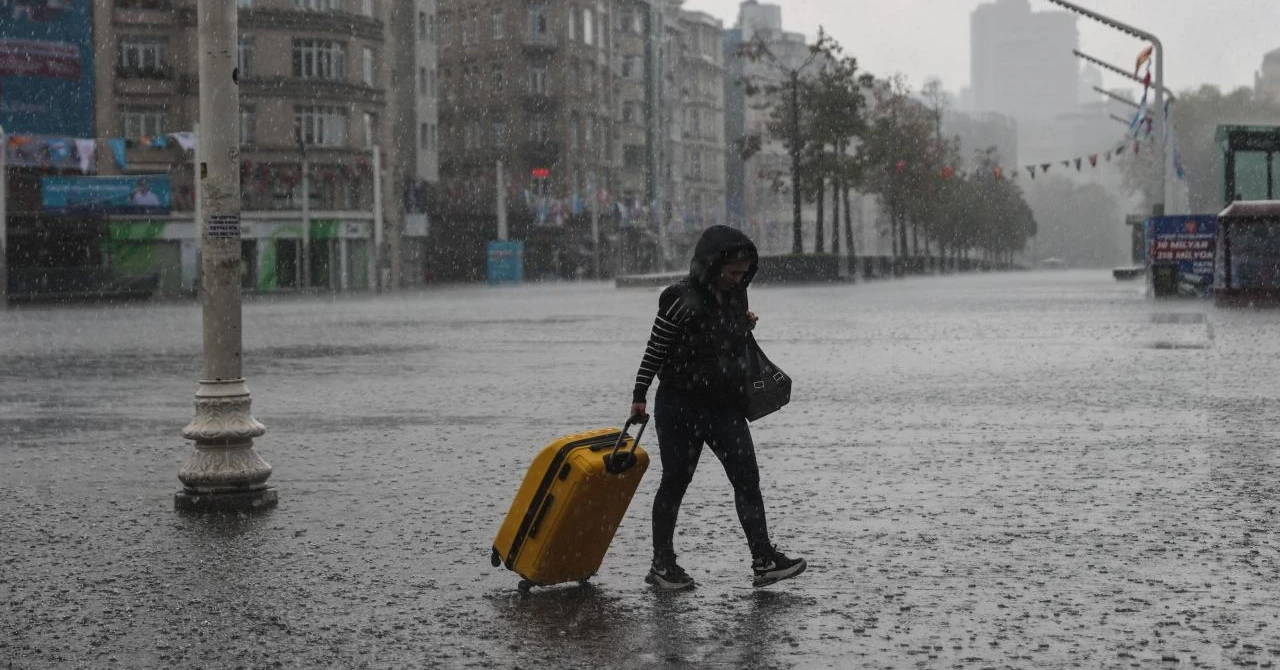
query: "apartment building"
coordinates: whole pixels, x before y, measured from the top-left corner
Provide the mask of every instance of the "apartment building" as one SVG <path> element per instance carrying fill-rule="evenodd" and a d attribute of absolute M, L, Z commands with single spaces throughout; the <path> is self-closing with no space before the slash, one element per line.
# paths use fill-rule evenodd
<path fill-rule="evenodd" d="M 377 270 L 385 287 L 414 283 L 421 280 L 425 216 L 406 227 L 406 202 L 412 215 L 423 213 L 415 196 L 436 179 L 434 86 L 419 80 L 434 68 L 434 0 L 239 0 L 237 53 L 245 288 L 266 291 L 301 288 L 356 289 L 370 286 L 375 220 L 374 147 L 381 152 L 382 267 Z M 124 138 L 126 151 L 98 158 L 99 174 L 167 174 L 172 184 L 173 213 L 164 219 L 112 218 L 108 238 L 131 241 L 107 249 L 123 258 L 148 257 L 168 289 L 192 290 L 198 278 L 199 231 L 195 222 L 194 155 L 171 141 L 156 140 L 199 130 L 197 1 L 193 0 L 117 0 L 95 3 L 94 41 L 97 93 L 95 126 L 99 138 Z M 134 247 L 149 244 L 144 254 Z"/>
<path fill-rule="evenodd" d="M 725 112 L 724 85 L 726 74 L 722 49 L 725 31 L 721 21 L 705 13 L 681 11 L 679 22 L 682 27 L 677 72 L 679 76 L 679 93 L 683 103 L 683 118 L 680 127 L 683 150 L 682 229 L 699 231 L 708 226 L 725 223 L 726 182 L 725 171 Z"/>

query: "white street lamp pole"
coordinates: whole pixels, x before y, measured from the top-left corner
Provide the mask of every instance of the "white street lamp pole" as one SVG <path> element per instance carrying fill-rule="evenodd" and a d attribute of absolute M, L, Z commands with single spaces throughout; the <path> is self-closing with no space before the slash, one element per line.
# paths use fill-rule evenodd
<path fill-rule="evenodd" d="M 236 0 L 207 0 L 198 5 L 199 88 L 201 161 L 198 167 L 202 188 L 201 267 L 204 365 L 195 398 L 195 416 L 182 435 L 195 442 L 195 448 L 177 474 L 185 487 L 174 496 L 177 510 L 200 512 L 233 511 L 245 512 L 273 507 L 277 502 L 277 490 L 266 485 L 272 467 L 253 450 L 253 439 L 265 434 L 265 427 L 250 415 L 251 396 L 242 373 L 242 317 L 240 287 L 241 254 L 238 91 L 233 68 L 237 39 Z"/>
<path fill-rule="evenodd" d="M 1073 12 L 1136 38 L 1150 42 L 1153 46 L 1155 65 L 1155 114 L 1157 135 L 1162 140 L 1158 142 L 1160 170 L 1156 201 L 1153 205 L 1153 214 L 1159 216 L 1164 214 L 1167 192 L 1167 179 L 1169 172 L 1168 149 L 1163 138 L 1165 125 L 1164 112 L 1164 56 L 1162 43 L 1155 35 L 1120 22 L 1082 7 L 1066 0 L 1047 0 Z"/>

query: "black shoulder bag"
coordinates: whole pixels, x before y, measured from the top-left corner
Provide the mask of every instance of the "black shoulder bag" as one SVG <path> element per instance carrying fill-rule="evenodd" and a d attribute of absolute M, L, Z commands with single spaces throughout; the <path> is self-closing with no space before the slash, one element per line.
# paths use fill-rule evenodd
<path fill-rule="evenodd" d="M 792 380 L 788 375 L 769 360 L 760 347 L 753 335 L 748 335 L 747 348 L 747 375 L 745 387 L 746 399 L 746 418 L 751 422 L 777 411 L 790 402 Z"/>

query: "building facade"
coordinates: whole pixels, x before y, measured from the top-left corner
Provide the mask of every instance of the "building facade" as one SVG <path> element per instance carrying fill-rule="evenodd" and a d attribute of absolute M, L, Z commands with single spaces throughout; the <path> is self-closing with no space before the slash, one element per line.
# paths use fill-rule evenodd
<path fill-rule="evenodd" d="M 1260 68 L 1255 74 L 1255 95 L 1261 100 L 1273 102 L 1280 102 L 1280 48 L 1267 53 L 1264 57 Z"/>
<path fill-rule="evenodd" d="M 724 49 L 726 76 L 724 85 L 726 146 L 725 159 L 727 213 L 729 220 L 752 236 L 762 253 L 781 254 L 791 253 L 793 246 L 794 212 L 791 191 L 791 159 L 782 141 L 772 138 L 768 126 L 774 112 L 774 101 L 768 100 L 766 94 L 745 95 L 744 81 L 760 91 L 783 85 L 789 79 L 789 72 L 799 70 L 801 76 L 811 76 L 819 70 L 816 63 L 805 66 L 811 55 L 804 35 L 783 31 L 781 6 L 748 0 L 741 4 L 737 25 L 725 34 Z M 814 219 L 817 209 L 810 203 L 802 203 L 802 236 L 807 246 L 814 238 Z M 739 52 L 741 44 L 761 42 L 773 56 L 755 60 L 743 57 Z"/>
<path fill-rule="evenodd" d="M 682 158 L 683 177 L 677 211 L 679 215 L 673 234 L 676 258 L 687 256 L 692 237 L 708 226 L 726 223 L 725 65 L 722 47 L 725 33 L 721 21 L 705 13 L 683 11 L 678 19 L 681 27 L 678 64 L 676 68 L 678 93 L 682 104 L 683 117 L 675 124 L 683 153 Z"/>
<path fill-rule="evenodd" d="M 400 263 L 405 269 L 395 270 L 405 284 L 418 284 L 430 277 L 428 263 L 429 203 L 436 195 L 435 185 L 439 183 L 438 67 L 436 42 L 438 38 L 436 0 L 397 0 L 391 7 L 389 34 L 394 43 L 390 50 L 393 81 L 407 86 L 394 92 L 390 112 L 394 120 L 391 125 L 397 176 L 400 181 L 392 187 L 395 192 L 404 194 L 404 233 L 400 239 L 400 248 L 391 255 L 393 263 Z"/>
<path fill-rule="evenodd" d="M 238 0 L 237 65 L 239 75 L 241 182 L 245 289 L 267 291 L 304 288 L 343 290 L 369 287 L 376 272 L 385 288 L 416 282 L 423 272 L 410 264 L 421 263 L 421 230 L 406 229 L 406 191 L 435 177 L 431 146 L 397 141 L 431 119 L 431 96 L 418 93 L 413 66 L 429 66 L 433 43 L 419 34 L 407 16 L 430 11 L 431 2 L 352 0 Z M 96 127 L 98 138 L 123 138 L 125 150 L 97 160 L 100 175 L 167 174 L 172 185 L 172 213 L 165 218 L 112 217 L 108 224 L 107 263 L 158 273 L 163 290 L 192 291 L 198 280 L 194 153 L 175 143 L 155 140 L 184 132 L 199 133 L 198 30 L 195 0 L 151 1 L 121 0 L 95 4 Z M 382 268 L 372 268 L 377 209 L 382 210 Z M 374 185 L 374 146 L 381 150 L 381 184 Z M 380 186 L 381 208 L 374 208 L 375 186 Z M 392 55 L 413 52 L 412 64 Z"/>
<path fill-rule="evenodd" d="M 505 194 L 513 237 L 527 240 L 526 261 L 532 263 L 536 273 L 573 274 L 581 269 L 580 237 L 594 207 L 599 207 L 600 193 L 612 190 L 614 72 L 611 66 L 613 2 L 603 0 L 438 0 L 440 46 L 439 59 L 441 176 L 446 247 L 440 247 L 458 261 L 460 277 L 475 277 L 484 260 L 478 257 L 487 241 L 497 239 L 498 188 Z M 502 163 L 503 181 L 499 184 L 498 163 Z"/>
<path fill-rule="evenodd" d="M 1016 119 L 1019 131 L 1019 163 L 1053 160 L 1069 148 L 1061 146 L 1054 131 L 1054 121 L 1059 114 L 1076 114 L 1080 87 L 1078 66 L 1072 51 L 1078 46 L 1078 32 L 1075 14 L 1063 11 L 1033 11 L 1029 0 L 997 0 L 977 7 L 971 15 L 971 67 L 972 111 L 997 113 Z"/>

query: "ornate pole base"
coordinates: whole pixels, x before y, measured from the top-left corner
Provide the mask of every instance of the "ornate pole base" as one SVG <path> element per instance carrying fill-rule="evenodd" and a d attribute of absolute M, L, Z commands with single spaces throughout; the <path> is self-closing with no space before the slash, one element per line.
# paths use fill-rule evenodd
<path fill-rule="evenodd" d="M 179 470 L 178 476 L 185 488 L 175 494 L 175 510 L 193 512 L 250 512 L 274 507 L 278 502 L 276 490 L 266 484 L 272 467 L 253 450 L 253 438 L 265 434 L 265 427 L 250 415 L 251 397 L 243 379 L 224 381 L 201 381 L 195 399 L 195 417 L 183 431 L 183 437 L 195 441 L 195 450 Z"/>

